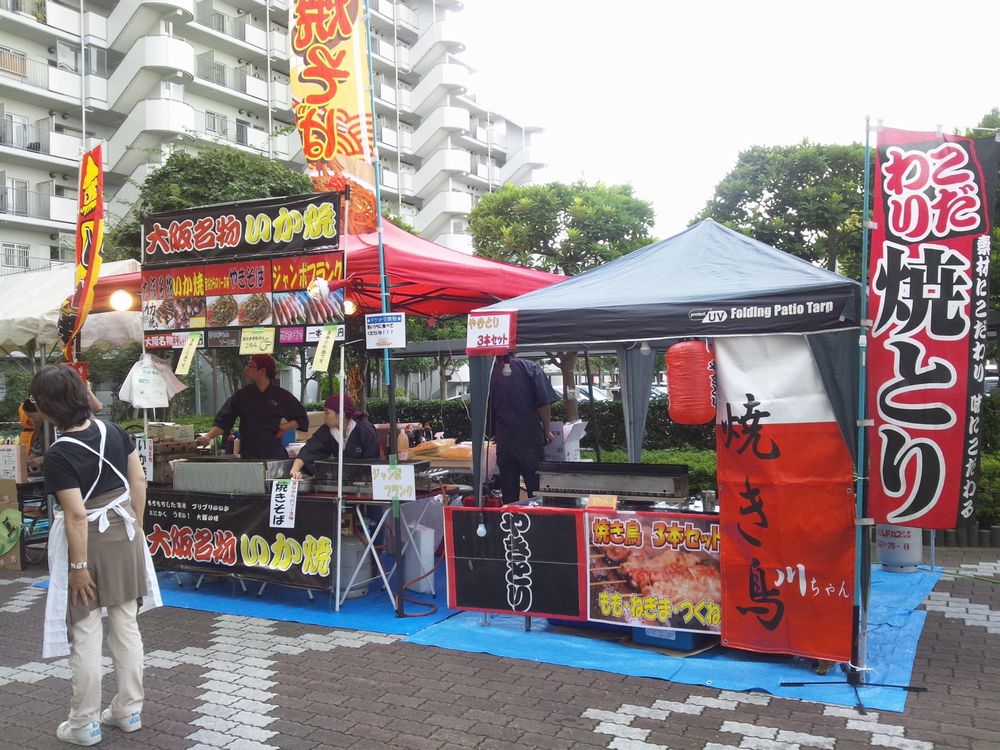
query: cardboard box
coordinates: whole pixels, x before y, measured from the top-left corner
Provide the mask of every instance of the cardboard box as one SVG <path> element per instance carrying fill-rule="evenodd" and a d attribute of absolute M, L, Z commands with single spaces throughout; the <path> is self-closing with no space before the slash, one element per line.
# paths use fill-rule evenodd
<path fill-rule="evenodd" d="M 1 479 L 0 484 L 0 570 L 22 570 L 22 545 L 23 521 L 17 497 L 17 483 L 12 479 Z"/>
<path fill-rule="evenodd" d="M 552 421 L 550 427 L 555 437 L 551 443 L 546 444 L 544 451 L 544 461 L 581 461 L 580 446 L 580 441 L 585 434 L 587 422 L 582 420 L 578 420 L 574 422 L 568 423 Z"/>
<path fill-rule="evenodd" d="M 309 421 L 309 427 L 307 431 L 296 431 L 295 442 L 304 442 L 324 423 L 325 411 L 311 411 L 307 413 Z"/>

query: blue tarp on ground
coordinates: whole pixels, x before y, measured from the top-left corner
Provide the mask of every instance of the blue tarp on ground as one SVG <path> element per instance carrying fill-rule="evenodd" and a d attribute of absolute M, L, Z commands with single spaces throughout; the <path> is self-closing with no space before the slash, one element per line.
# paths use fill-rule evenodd
<path fill-rule="evenodd" d="M 816 675 L 813 662 L 799 658 L 765 655 L 718 647 L 682 659 L 626 642 L 588 637 L 584 629 L 575 634 L 534 619 L 531 631 L 525 632 L 522 617 L 494 616 L 485 627 L 482 614 L 466 612 L 424 629 L 406 638 L 412 643 L 644 677 L 649 677 L 736 691 L 756 690 L 777 696 L 853 706 L 860 702 L 869 709 L 903 711 L 907 692 L 897 687 L 861 687 L 857 694 L 846 682 L 846 673 L 836 668 L 825 676 Z M 924 570 L 910 575 L 873 570 L 871 605 L 869 616 L 868 683 L 909 686 L 915 652 L 927 613 L 916 609 L 938 581 L 940 574 Z M 800 686 L 783 685 L 788 682 L 819 683 Z"/>

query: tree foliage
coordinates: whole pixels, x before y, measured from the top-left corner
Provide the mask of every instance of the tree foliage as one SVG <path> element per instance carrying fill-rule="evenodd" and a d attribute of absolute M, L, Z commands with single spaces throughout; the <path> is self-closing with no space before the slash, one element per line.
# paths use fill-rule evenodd
<path fill-rule="evenodd" d="M 650 203 L 636 198 L 630 185 L 593 185 L 577 182 L 572 184 L 554 183 L 518 187 L 508 184 L 498 191 L 484 196 L 470 213 L 470 230 L 476 255 L 487 258 L 569 275 L 574 275 L 607 262 L 651 242 L 650 231 L 654 221 L 654 212 Z"/>
<path fill-rule="evenodd" d="M 219 203 L 311 193 L 314 189 L 308 176 L 277 161 L 255 156 L 231 147 L 210 147 L 194 153 L 175 151 L 163 164 L 146 178 L 133 210 L 110 229 L 104 251 L 105 260 L 138 258 L 140 250 L 140 223 L 142 214 L 178 210 Z"/>
<path fill-rule="evenodd" d="M 860 144 L 842 145 L 818 145 L 805 140 L 794 146 L 755 146 L 740 154 L 736 165 L 716 187 L 715 194 L 696 219 L 710 218 L 772 246 L 855 278 L 860 278 L 861 219 L 863 208 L 864 147 Z"/>

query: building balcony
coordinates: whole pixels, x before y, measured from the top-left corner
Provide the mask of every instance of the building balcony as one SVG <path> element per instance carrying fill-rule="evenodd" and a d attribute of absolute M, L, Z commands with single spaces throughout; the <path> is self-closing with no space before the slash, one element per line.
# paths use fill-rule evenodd
<path fill-rule="evenodd" d="M 57 268 L 65 268 L 71 263 L 75 265 L 75 261 L 61 261 L 48 258 L 8 256 L 0 256 L 0 276 L 8 276 L 36 271 L 45 271 Z M 30 281 L 25 279 L 26 284 Z"/>
<path fill-rule="evenodd" d="M 421 235 L 434 236 L 444 228 L 450 226 L 450 222 L 457 217 L 465 217 L 473 208 L 473 199 L 471 194 L 446 191 L 439 193 L 431 200 L 427 202 L 414 218 L 413 222 L 415 227 Z"/>
<path fill-rule="evenodd" d="M 457 175 L 466 175 L 472 166 L 470 153 L 455 149 L 441 149 L 428 158 L 414 176 L 413 183 L 415 194 L 421 197 L 429 198 L 440 190 L 448 180 Z"/>
<path fill-rule="evenodd" d="M 432 68 L 410 94 L 410 109 L 422 118 L 428 116 L 432 110 L 441 105 L 443 100 L 450 95 L 460 95 L 466 92 L 469 82 L 469 75 L 466 66 L 453 63 L 441 63 Z"/>
<path fill-rule="evenodd" d="M 423 121 L 413 134 L 413 153 L 422 158 L 426 158 L 446 143 L 449 137 L 466 133 L 470 125 L 469 111 L 458 107 L 445 106 L 434 110 Z"/>
<path fill-rule="evenodd" d="M 107 101 L 110 109 L 120 112 L 128 112 L 158 88 L 161 81 L 168 79 L 181 83 L 189 83 L 194 79 L 195 57 L 191 44 L 184 40 L 166 36 L 146 36 L 136 40 L 125 57 L 108 79 L 107 88 Z"/>
<path fill-rule="evenodd" d="M 164 139 L 193 132 L 196 128 L 195 110 L 183 101 L 168 99 L 147 99 L 138 102 L 108 142 L 106 153 L 109 171 L 130 176 L 139 164 L 147 161 L 150 150 L 158 147 Z"/>
<path fill-rule="evenodd" d="M 198 57 L 194 85 L 216 100 L 238 107 L 252 107 L 266 111 L 270 101 L 275 108 L 284 109 L 289 107 L 289 86 L 279 81 L 271 81 L 270 90 L 264 74 L 257 66 L 249 64 L 234 68 L 214 60 L 210 52 Z"/>
<path fill-rule="evenodd" d="M 143 37 L 159 35 L 160 21 L 168 19 L 174 24 L 185 25 L 194 19 L 194 0 L 124 0 L 117 3 L 107 18 L 106 40 L 108 48 L 127 53 L 137 40 Z"/>
<path fill-rule="evenodd" d="M 30 57 L 23 51 L 9 50 L 0 50 L 0 90 L 15 91 L 19 94 L 16 98 L 50 106 L 54 101 L 65 106 L 79 106 L 80 96 L 80 77 L 78 73 L 51 65 L 49 61 Z M 0 100 L 7 99 L 7 94 L 1 94 Z"/>
<path fill-rule="evenodd" d="M 531 147 L 524 147 L 509 157 L 506 163 L 501 169 L 500 178 L 502 183 L 510 183 L 516 185 L 522 184 L 530 180 L 531 174 L 534 170 L 543 168 L 545 163 L 532 157 Z"/>
<path fill-rule="evenodd" d="M 74 231 L 76 219 L 76 200 L 34 191 L 7 188 L 0 190 L 0 224 L 8 226 L 22 226 L 26 228 L 41 227 L 65 231 Z"/>
<path fill-rule="evenodd" d="M 430 26 L 419 38 L 410 51 L 409 56 L 412 70 L 417 73 L 424 74 L 435 65 L 445 60 L 447 55 L 460 53 L 465 49 L 465 45 L 459 41 L 459 36 L 454 30 L 454 24 L 442 18 Z"/>
<path fill-rule="evenodd" d="M 27 125 L 5 119 L 0 120 L 0 152 L 5 152 L 4 161 L 43 166 L 52 165 L 64 169 L 77 169 L 81 151 L 81 138 L 53 131 L 47 118 L 43 118 L 34 125 Z M 17 114 L 6 110 L 7 115 Z"/>

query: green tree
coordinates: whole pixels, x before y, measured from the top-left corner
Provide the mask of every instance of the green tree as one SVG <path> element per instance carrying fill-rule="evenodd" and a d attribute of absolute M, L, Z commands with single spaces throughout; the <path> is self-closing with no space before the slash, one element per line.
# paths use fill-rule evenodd
<path fill-rule="evenodd" d="M 572 184 L 554 183 L 518 187 L 508 184 L 498 191 L 484 196 L 470 214 L 470 230 L 476 255 L 491 259 L 568 275 L 574 275 L 607 262 L 650 243 L 654 214 L 651 204 L 635 197 L 631 185 L 593 185 L 577 182 Z"/>
<path fill-rule="evenodd" d="M 252 155 L 232 147 L 209 147 L 195 153 L 176 151 L 158 168 L 149 175 L 140 190 L 139 198 L 133 208 L 110 228 L 104 250 L 105 261 L 139 257 L 140 249 L 141 214 L 180 210 L 210 204 L 311 193 L 313 189 L 310 179 L 303 173 L 287 167 L 280 162 Z"/>
<path fill-rule="evenodd" d="M 483 197 L 470 213 L 470 230 L 476 255 L 491 259 L 568 275 L 574 275 L 603 264 L 650 243 L 654 214 L 651 204 L 635 197 L 631 185 L 587 185 L 581 181 L 571 184 L 556 183 L 518 187 L 506 184 L 501 190 Z M 576 352 L 551 354 L 562 371 L 566 400 L 567 421 L 578 419 L 577 403 L 571 386 L 575 383 Z"/>
<path fill-rule="evenodd" d="M 696 220 L 710 218 L 777 248 L 853 277 L 860 278 L 860 247 L 863 192 L 864 147 L 860 144 L 842 145 L 819 145 L 805 141 L 793 146 L 755 146 L 740 154 L 736 165 L 716 187 L 715 193 Z"/>

